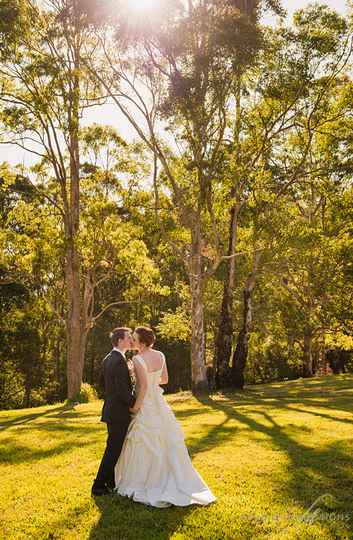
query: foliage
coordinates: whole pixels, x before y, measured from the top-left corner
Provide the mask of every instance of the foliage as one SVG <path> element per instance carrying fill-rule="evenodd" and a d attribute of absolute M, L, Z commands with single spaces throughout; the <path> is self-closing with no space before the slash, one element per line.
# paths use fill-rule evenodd
<path fill-rule="evenodd" d="M 78 395 L 72 400 L 71 399 L 71 403 L 76 404 L 89 403 L 97 400 L 98 398 L 96 390 L 88 383 L 82 383 L 80 391 Z M 68 400 L 68 403 L 70 403 L 70 400 Z"/>
<path fill-rule="evenodd" d="M 53 9 L 19 0 L 5 0 L 0 3 L 0 118 L 1 142 L 11 142 L 37 157 L 33 167 L 0 165 L 0 407 L 4 409 L 52 403 L 66 398 L 69 336 L 68 317 L 72 305 L 67 294 L 68 244 L 76 249 L 80 339 L 83 362 L 82 379 L 95 388 L 101 361 L 110 347 L 109 332 L 118 325 L 150 324 L 157 332 L 157 345 L 166 350 L 171 376 L 167 391 L 190 388 L 195 357 L 201 370 L 212 361 L 230 258 L 235 267 L 231 306 L 231 348 L 234 353 L 244 317 L 244 289 L 252 281 L 246 381 L 257 382 L 297 378 L 311 361 L 314 374 L 325 366 L 325 353 L 330 349 L 346 351 L 346 368 L 352 371 L 353 299 L 353 240 L 352 153 L 353 85 L 351 76 L 352 32 L 350 20 L 324 5 L 313 4 L 297 11 L 290 26 L 282 19 L 274 29 L 262 27 L 258 15 L 266 5 L 279 12 L 279 2 L 188 2 L 188 8 L 171 0 L 161 19 L 134 25 L 127 9 L 111 11 L 99 2 L 51 3 Z M 70 110 L 72 72 L 65 38 L 80 35 L 79 103 L 83 118 L 87 107 L 103 104 L 108 95 L 119 111 L 132 121 L 140 141 L 125 141 L 117 129 L 99 124 L 81 123 L 81 112 L 73 122 Z M 73 129 L 77 135 L 79 197 L 74 211 L 79 213 L 73 243 L 70 234 L 73 216 L 66 210 L 72 194 L 72 154 L 70 145 Z M 231 209 L 238 208 L 235 253 L 228 254 Z"/>

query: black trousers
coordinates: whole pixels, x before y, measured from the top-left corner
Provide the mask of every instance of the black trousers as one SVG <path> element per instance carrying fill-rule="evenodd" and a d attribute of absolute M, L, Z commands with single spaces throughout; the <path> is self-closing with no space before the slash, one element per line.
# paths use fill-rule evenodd
<path fill-rule="evenodd" d="M 115 480 L 114 469 L 120 455 L 129 424 L 130 423 L 107 423 L 108 436 L 105 451 L 103 456 L 95 479 L 93 485 L 94 488 L 102 488 L 106 485 L 111 488 L 115 488 Z"/>

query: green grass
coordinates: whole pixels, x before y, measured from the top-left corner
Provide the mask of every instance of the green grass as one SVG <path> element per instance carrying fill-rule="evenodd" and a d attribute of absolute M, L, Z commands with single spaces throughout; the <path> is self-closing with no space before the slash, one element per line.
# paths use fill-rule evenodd
<path fill-rule="evenodd" d="M 137 504 L 116 495 L 91 499 L 90 490 L 105 444 L 105 427 L 99 420 L 101 402 L 78 405 L 73 410 L 60 405 L 23 410 L 0 412 L 0 540 L 22 539 L 163 540 L 213 539 L 336 539 L 353 538 L 353 375 L 343 375 L 248 387 L 242 392 L 219 395 L 200 401 L 186 393 L 169 396 L 168 400 L 182 425 L 194 464 L 218 498 L 217 502 L 207 507 L 199 507 L 156 509 Z M 322 510 L 321 517 L 310 513 L 308 521 L 303 520 L 303 514 L 323 494 L 330 494 L 327 507 L 316 503 Z"/>

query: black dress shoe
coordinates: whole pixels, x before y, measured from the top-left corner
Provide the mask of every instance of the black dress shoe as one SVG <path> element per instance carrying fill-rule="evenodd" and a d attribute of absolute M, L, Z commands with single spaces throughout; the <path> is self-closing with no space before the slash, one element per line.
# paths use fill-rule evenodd
<path fill-rule="evenodd" d="M 91 494 L 93 496 L 99 496 L 108 495 L 112 493 L 112 491 L 106 486 L 100 488 L 94 487 L 92 487 Z"/>

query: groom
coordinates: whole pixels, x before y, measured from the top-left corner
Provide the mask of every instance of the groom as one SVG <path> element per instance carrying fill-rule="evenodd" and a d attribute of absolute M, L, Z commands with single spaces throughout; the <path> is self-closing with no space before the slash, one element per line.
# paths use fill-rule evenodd
<path fill-rule="evenodd" d="M 91 493 L 95 496 L 103 495 L 111 493 L 115 487 L 115 478 L 114 474 L 115 466 L 120 455 L 131 418 L 129 408 L 134 405 L 135 399 L 132 389 L 132 385 L 125 357 L 125 352 L 132 347 L 131 329 L 120 327 L 113 330 L 110 335 L 113 347 L 113 350 L 103 359 L 100 382 L 104 390 L 104 402 L 101 420 L 107 424 L 108 437 L 104 454 L 96 477 L 93 484 Z"/>

